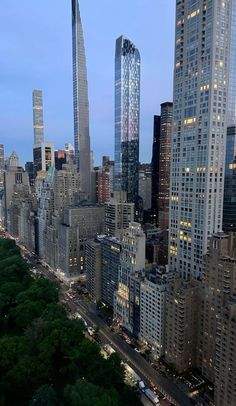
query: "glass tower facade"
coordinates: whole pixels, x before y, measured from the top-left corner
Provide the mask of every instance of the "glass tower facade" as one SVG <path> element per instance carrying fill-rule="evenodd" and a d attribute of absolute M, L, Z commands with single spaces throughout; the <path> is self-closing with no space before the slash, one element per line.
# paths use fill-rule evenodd
<path fill-rule="evenodd" d="M 169 255 L 170 269 L 177 272 L 184 278 L 197 278 L 202 276 L 202 260 L 207 251 L 210 235 L 222 230 L 224 173 L 227 123 L 228 82 L 229 74 L 228 70 L 229 60 L 231 21 L 231 8 L 232 0 L 177 0 L 176 5 L 176 32 L 175 55 L 173 120 L 173 126 L 171 166 Z"/>
<path fill-rule="evenodd" d="M 91 191 L 91 176 L 90 153 L 89 119 L 88 85 L 87 78 L 87 72 L 85 50 L 82 24 L 81 20 L 78 0 L 72 0 L 72 42 L 73 64 L 73 95 L 74 117 L 74 131 L 75 161 L 80 172 L 81 186 L 81 191 L 85 193 L 89 198 Z"/>
<path fill-rule="evenodd" d="M 134 202 L 135 198 L 138 194 L 139 160 L 139 134 L 140 112 L 140 55 L 138 50 L 132 42 L 123 36 L 116 40 L 115 65 L 115 186 L 116 190 L 123 190 L 127 192 L 127 198 L 129 202 Z"/>
<path fill-rule="evenodd" d="M 41 90 L 33 90 L 33 116 L 34 136 L 34 144 L 39 144 L 43 142 L 44 142 L 44 131 L 43 110 L 43 95 Z"/>
<path fill-rule="evenodd" d="M 236 126 L 232 126 L 227 128 L 227 143 L 226 152 L 225 175 L 224 198 L 223 223 L 223 230 L 226 232 L 232 231 L 236 232 Z"/>

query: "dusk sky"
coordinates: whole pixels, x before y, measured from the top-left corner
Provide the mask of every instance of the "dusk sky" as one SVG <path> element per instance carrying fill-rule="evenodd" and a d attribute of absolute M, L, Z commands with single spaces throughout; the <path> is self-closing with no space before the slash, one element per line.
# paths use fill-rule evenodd
<path fill-rule="evenodd" d="M 45 140 L 55 143 L 55 149 L 62 148 L 66 142 L 73 143 L 72 83 L 71 28 L 71 0 L 1 0 L 0 21 L 0 75 L 1 79 L 0 112 L 1 121 L 0 132 L 0 143 L 4 143 L 7 156 L 14 148 L 20 156 L 21 165 L 32 158 L 33 130 L 32 118 L 32 92 L 34 88 L 42 89 L 44 94 L 44 110 Z M 114 63 L 115 41 L 122 33 L 135 43 L 141 54 L 141 119 L 140 142 L 140 161 L 150 162 L 151 151 L 153 115 L 160 112 L 160 103 L 172 100 L 175 0 L 79 0 L 85 40 L 89 86 L 91 147 L 94 151 L 95 163 L 100 164 L 102 155 L 109 155 L 113 158 L 114 142 Z"/>

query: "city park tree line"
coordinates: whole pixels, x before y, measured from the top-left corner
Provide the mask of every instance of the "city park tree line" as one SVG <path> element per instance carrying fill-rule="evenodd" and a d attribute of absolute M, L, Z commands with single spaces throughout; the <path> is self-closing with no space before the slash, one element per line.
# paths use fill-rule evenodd
<path fill-rule="evenodd" d="M 30 275 L 29 266 L 22 257 L 19 250 L 14 241 L 1 239 L 0 244 L 0 406 L 35 405 L 102 406 L 137 406 L 142 405 L 133 390 L 124 383 L 124 373 L 118 356 L 114 354 L 106 361 L 100 354 L 100 350 L 97 344 L 88 340 L 85 336 L 83 330 L 83 324 L 77 320 L 69 320 L 64 309 L 58 302 L 59 285 L 41 277 L 35 279 Z"/>

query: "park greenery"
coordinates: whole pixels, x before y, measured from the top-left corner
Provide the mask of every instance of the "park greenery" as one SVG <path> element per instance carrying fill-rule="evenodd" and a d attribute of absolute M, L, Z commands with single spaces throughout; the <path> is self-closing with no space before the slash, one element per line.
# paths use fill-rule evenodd
<path fill-rule="evenodd" d="M 114 354 L 107 360 L 103 359 L 97 344 L 88 340 L 85 336 L 81 322 L 77 320 L 69 320 L 64 309 L 58 302 L 59 286 L 41 277 L 34 279 L 29 272 L 29 267 L 25 260 L 21 257 L 20 252 L 14 241 L 2 239 L 0 243 L 0 406 L 36 405 L 55 406 L 53 405 L 84 406 L 136 406 L 141 404 L 133 390 L 124 383 L 124 373 L 118 356 Z"/>

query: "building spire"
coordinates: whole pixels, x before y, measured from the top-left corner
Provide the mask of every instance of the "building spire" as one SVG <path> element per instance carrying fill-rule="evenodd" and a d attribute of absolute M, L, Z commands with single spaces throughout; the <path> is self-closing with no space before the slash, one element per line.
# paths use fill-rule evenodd
<path fill-rule="evenodd" d="M 80 172 L 81 184 L 81 190 L 89 199 L 91 188 L 91 179 L 90 156 L 89 116 L 88 88 L 87 75 L 86 58 L 85 54 L 84 39 L 78 0 L 72 0 L 72 40 L 73 62 L 73 94 L 74 116 L 74 134 L 75 158 L 77 166 Z"/>

